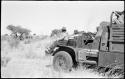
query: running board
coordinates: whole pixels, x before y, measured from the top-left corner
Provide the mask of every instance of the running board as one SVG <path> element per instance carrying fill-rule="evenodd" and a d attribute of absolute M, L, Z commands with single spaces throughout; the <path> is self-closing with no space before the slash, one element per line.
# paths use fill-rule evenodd
<path fill-rule="evenodd" d="M 81 63 L 93 64 L 97 64 L 97 62 L 95 61 L 85 60 L 83 61 L 78 61 Z"/>

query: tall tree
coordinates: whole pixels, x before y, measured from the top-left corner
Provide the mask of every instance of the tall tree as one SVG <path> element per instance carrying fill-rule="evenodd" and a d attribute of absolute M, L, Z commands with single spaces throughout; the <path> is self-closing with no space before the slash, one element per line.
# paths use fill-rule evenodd
<path fill-rule="evenodd" d="M 11 34 L 14 34 L 14 37 L 17 38 L 19 33 L 19 38 L 22 39 L 24 39 L 26 35 L 27 37 L 29 35 L 31 31 L 29 29 L 23 28 L 20 26 L 8 25 L 7 28 L 9 30 L 13 33 Z"/>

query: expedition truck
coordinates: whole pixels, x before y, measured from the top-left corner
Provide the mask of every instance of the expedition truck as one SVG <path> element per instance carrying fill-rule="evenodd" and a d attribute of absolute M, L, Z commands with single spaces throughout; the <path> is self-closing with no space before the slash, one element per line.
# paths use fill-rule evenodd
<path fill-rule="evenodd" d="M 115 11 L 111 13 L 110 22 L 104 22 L 100 23 L 100 25 L 97 29 L 96 35 L 94 36 L 90 35 L 92 34 L 84 33 L 77 34 L 73 36 L 70 36 L 68 39 L 68 40 L 64 38 L 64 39 L 54 42 L 56 43 L 54 48 L 50 50 L 52 51 L 50 52 L 49 52 L 53 57 L 54 55 L 53 61 L 53 65 L 54 69 L 58 71 L 63 70 L 69 70 L 77 63 L 83 63 L 94 64 L 100 67 L 105 67 L 110 66 L 112 67 L 118 65 L 122 67 L 124 66 L 124 18 L 122 22 L 117 18 L 121 17 L 121 14 L 116 11 Z M 125 14 L 123 13 L 122 13 L 123 15 Z M 123 16 L 122 16 L 123 18 L 125 17 Z"/>

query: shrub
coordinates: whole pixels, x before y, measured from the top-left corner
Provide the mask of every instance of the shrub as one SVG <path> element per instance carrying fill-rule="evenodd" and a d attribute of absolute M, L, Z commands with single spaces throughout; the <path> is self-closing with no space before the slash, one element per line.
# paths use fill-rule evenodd
<path fill-rule="evenodd" d="M 2 67 L 6 67 L 8 63 L 11 59 L 10 57 L 2 57 L 1 60 L 1 65 Z"/>
<path fill-rule="evenodd" d="M 9 25 L 7 27 L 8 31 L 9 29 L 12 33 L 12 35 L 13 33 L 15 38 L 20 38 L 18 39 L 22 40 L 27 37 L 28 37 L 31 31 L 28 29 L 20 27 L 22 26 L 17 26 Z"/>
<path fill-rule="evenodd" d="M 11 48 L 17 48 L 20 42 L 20 40 L 12 38 L 11 37 L 8 41 Z"/>

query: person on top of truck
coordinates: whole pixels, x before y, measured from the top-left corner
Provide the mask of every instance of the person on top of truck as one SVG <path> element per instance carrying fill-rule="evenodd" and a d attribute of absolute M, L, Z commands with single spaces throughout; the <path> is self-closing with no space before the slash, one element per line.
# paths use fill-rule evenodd
<path fill-rule="evenodd" d="M 64 37 L 68 35 L 66 28 L 67 27 L 62 27 L 61 32 L 62 30 L 62 34 Z"/>
<path fill-rule="evenodd" d="M 119 13 L 120 17 L 119 15 L 118 20 L 121 22 L 119 23 L 124 23 L 124 11 L 123 11 Z"/>
<path fill-rule="evenodd" d="M 68 41 L 68 34 L 66 28 L 67 27 L 62 27 L 61 31 L 61 35 L 59 36 L 62 36 L 58 39 L 56 40 L 67 39 Z"/>
<path fill-rule="evenodd" d="M 120 12 L 118 11 L 113 12 L 115 13 L 115 17 L 113 17 L 113 22 L 116 24 L 124 24 L 124 11 Z"/>
<path fill-rule="evenodd" d="M 67 27 L 62 27 L 61 31 L 61 35 L 60 36 L 62 37 L 57 38 L 53 43 L 50 47 L 49 45 L 49 48 L 46 48 L 49 50 L 45 52 L 50 53 L 52 53 L 53 49 L 58 45 L 58 41 L 61 40 L 68 40 L 68 34 L 66 28 Z"/>

